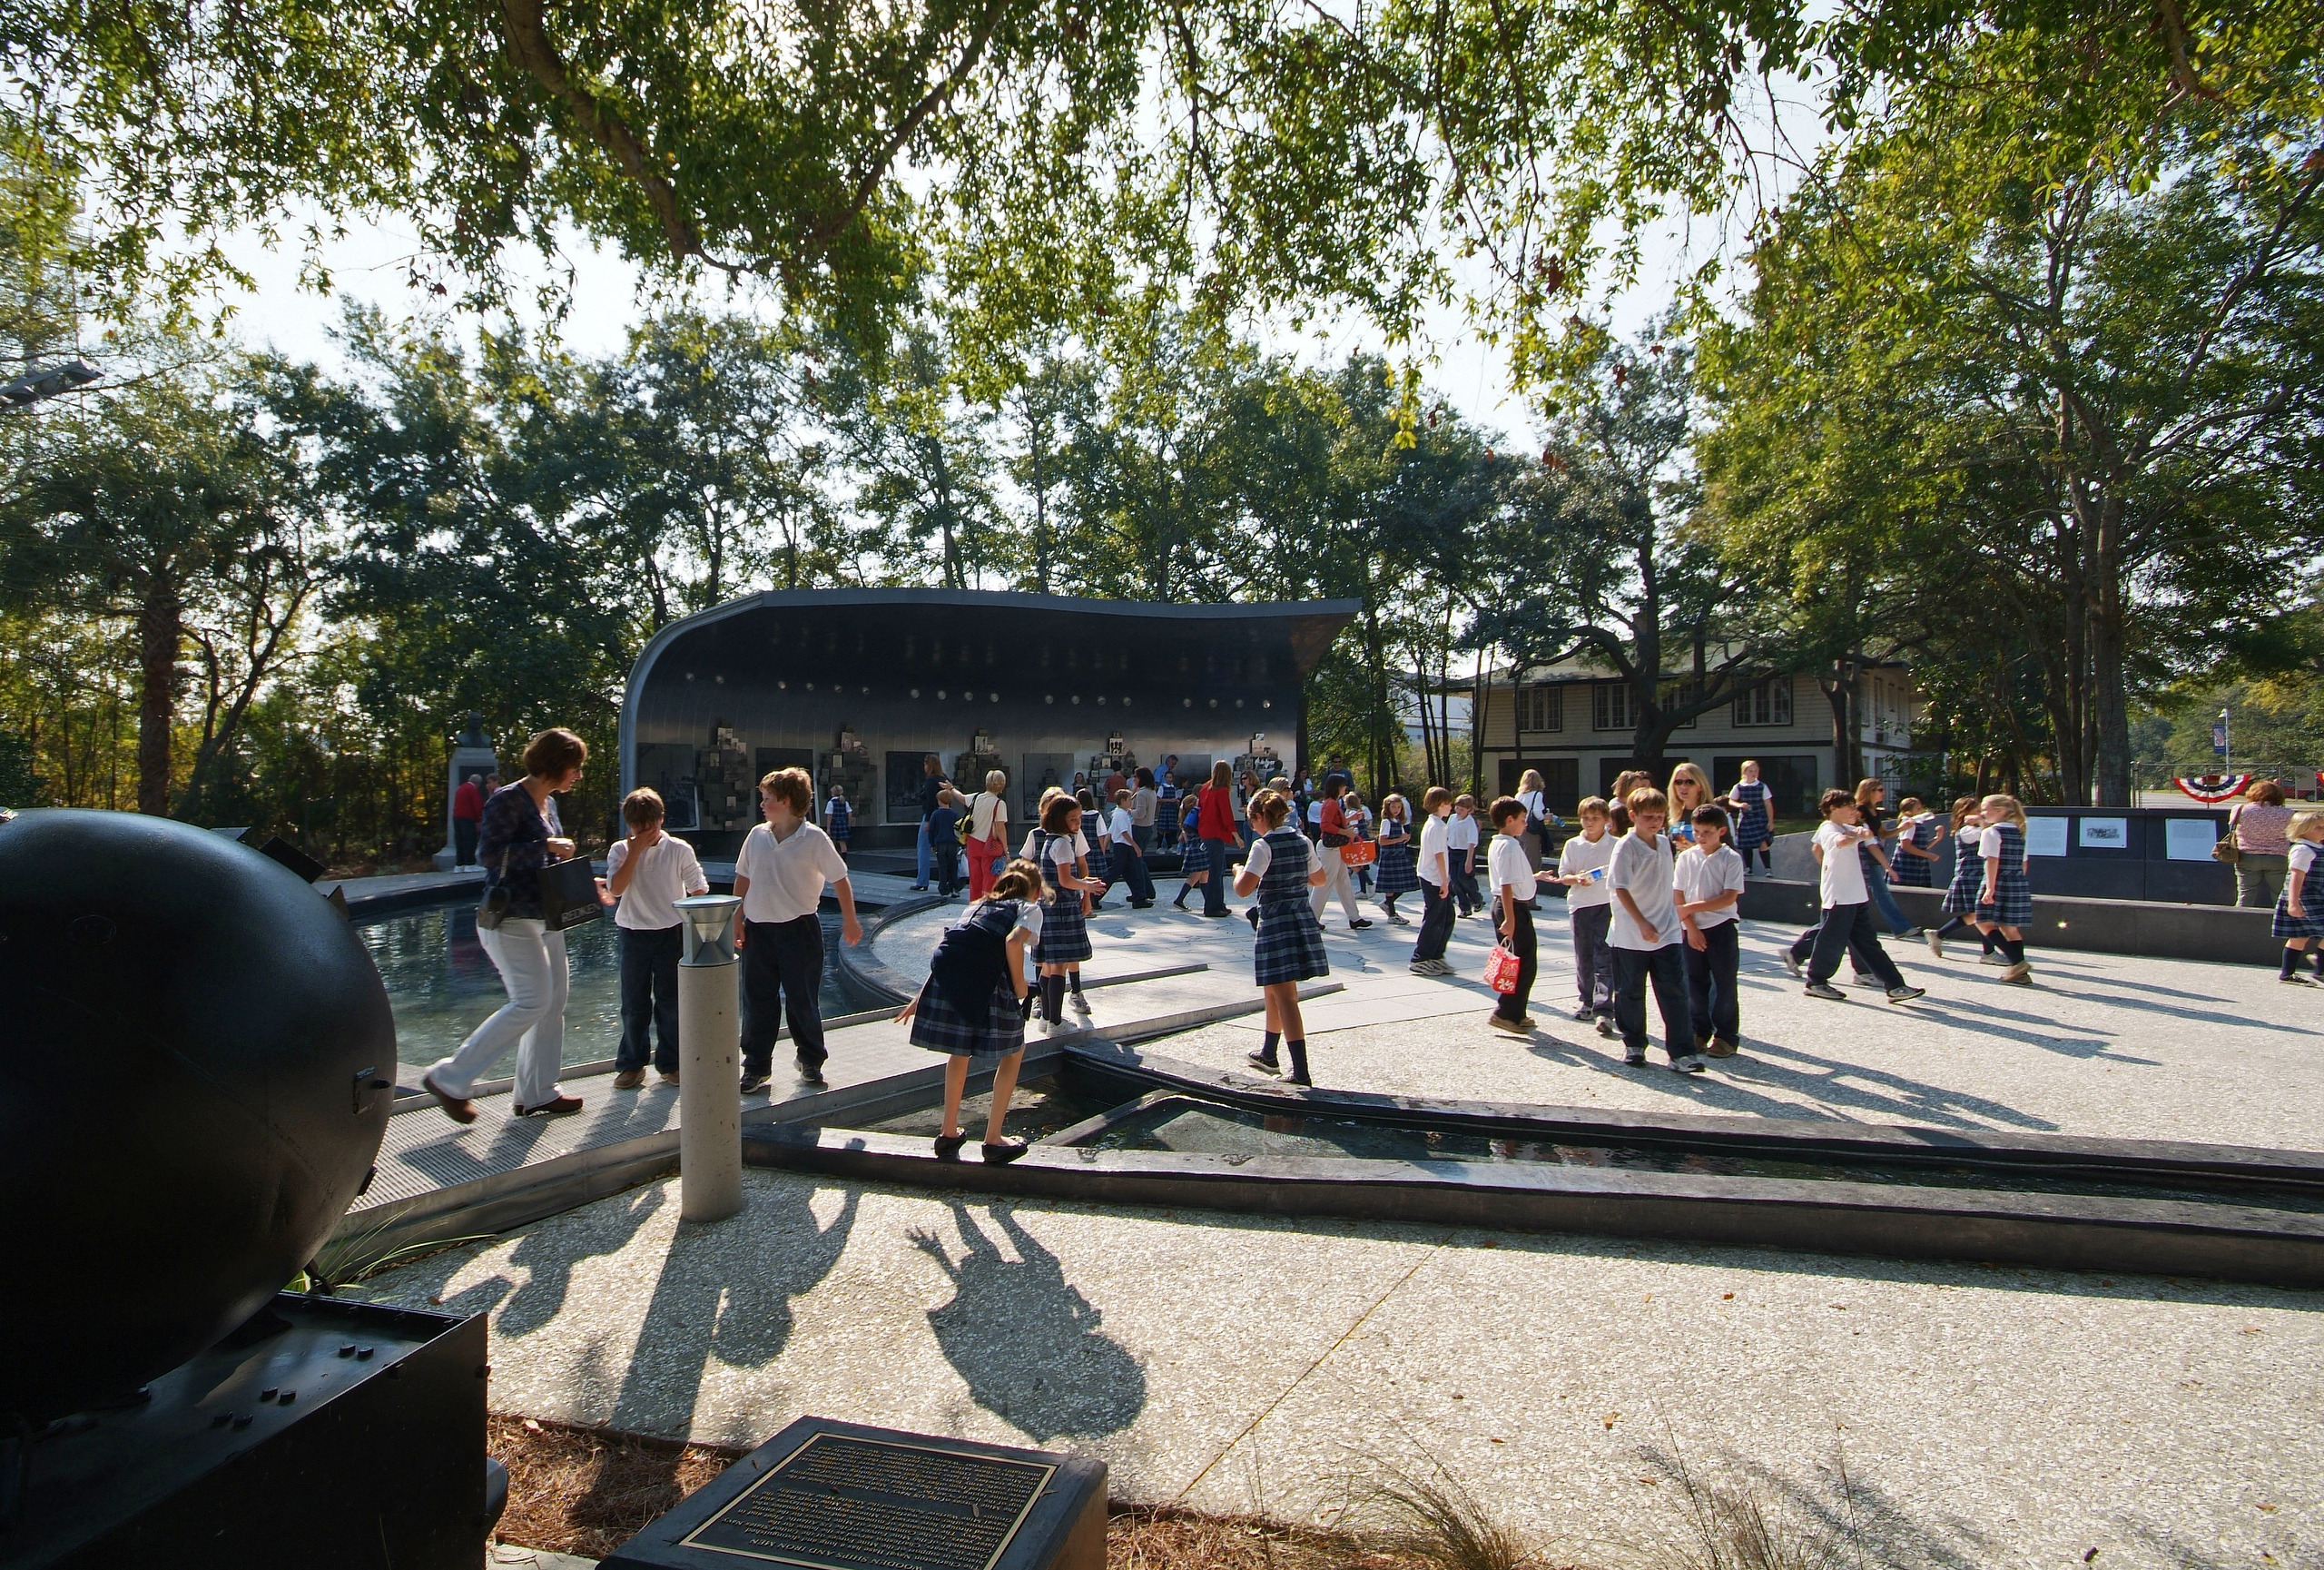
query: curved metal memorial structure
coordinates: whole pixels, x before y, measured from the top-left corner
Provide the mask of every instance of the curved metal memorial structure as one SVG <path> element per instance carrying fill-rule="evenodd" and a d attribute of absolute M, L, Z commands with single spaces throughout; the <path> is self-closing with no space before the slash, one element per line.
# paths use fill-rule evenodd
<path fill-rule="evenodd" d="M 909 843 L 924 755 L 936 753 L 947 773 L 972 790 L 990 767 L 1007 771 L 1012 813 L 1019 824 L 1045 785 L 1177 756 L 1182 778 L 1205 774 L 1216 758 L 1300 765 L 1304 679 L 1359 607 L 1353 599 L 1282 604 L 1181 606 L 981 591 L 906 588 L 771 591 L 721 606 L 667 626 L 644 649 L 630 676 L 619 730 L 623 790 L 652 785 L 671 803 L 671 823 L 713 854 L 730 850 L 758 816 L 752 784 L 771 768 L 796 765 L 811 770 L 821 799 L 835 781 L 848 788 L 860 844 Z"/>

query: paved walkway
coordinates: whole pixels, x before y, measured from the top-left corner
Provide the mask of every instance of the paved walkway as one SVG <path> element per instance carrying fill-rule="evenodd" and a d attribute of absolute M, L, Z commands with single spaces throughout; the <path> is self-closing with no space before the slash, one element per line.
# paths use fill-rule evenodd
<path fill-rule="evenodd" d="M 1544 898 L 1532 1037 L 1512 1041 L 1485 1025 L 1494 999 L 1481 979 L 1492 933 L 1483 919 L 1456 923 L 1452 980 L 1415 977 L 1406 969 L 1414 929 L 1378 925 L 1355 934 L 1332 911 L 1326 943 L 1340 993 L 1305 1008 L 1319 1083 L 1395 1094 L 1649 1111 L 1753 1113 L 2317 1149 L 2324 1131 L 2324 990 L 2283 987 L 2267 969 L 2035 949 L 2036 988 L 2003 986 L 1970 943 L 1939 962 L 1918 942 L 1891 948 L 1911 982 L 1930 991 L 1920 1003 L 1889 1006 L 1878 991 L 1850 989 L 1846 1004 L 1807 1000 L 1780 963 L 1792 929 L 1745 923 L 1740 987 L 1744 1052 L 1694 1077 L 1665 1071 L 1658 1018 L 1650 1069 L 1624 1069 L 1619 1044 L 1567 1018 L 1578 1001 L 1562 902 Z M 1251 933 L 1241 920 L 1210 921 L 1165 905 L 1147 913 L 1102 912 L 1092 921 L 1097 975 L 1206 961 L 1205 990 L 1249 989 Z M 917 982 L 947 915 L 940 910 L 905 919 L 881 935 L 876 952 L 889 966 Z M 1263 1026 L 1255 1016 L 1168 1041 L 1169 1056 L 1236 1068 Z M 1145 1005 L 1146 987 L 1092 994 L 1099 1031 L 1128 1022 Z"/>
<path fill-rule="evenodd" d="M 1820 1511 L 1842 1508 L 1841 1465 L 1876 1565 L 2207 1566 L 2324 1565 L 2324 1457 L 2312 1437 L 2324 1391 L 2324 1292 L 1458 1229 L 1001 1201 L 752 1170 L 745 1214 L 713 1228 L 680 1227 L 675 1189 L 655 1182 L 379 1279 L 379 1291 L 493 1314 L 496 1407 L 675 1436 L 753 1444 L 803 1412 L 1105 1455 L 1120 1496 L 1304 1515 L 1328 1510 L 1351 1478 L 1439 1462 L 1494 1508 L 1559 1544 L 1557 1562 L 1605 1563 L 1675 1524 L 1670 1456 Z M 1773 958 L 1779 931 L 1746 932 L 1745 1054 L 1699 1078 L 1622 1068 L 1607 1044 L 1549 1008 L 1571 995 L 1561 907 L 1546 901 L 1540 1033 L 1521 1042 L 1488 1032 L 1482 985 L 1410 977 L 1404 928 L 1330 937 L 1337 995 L 1308 1005 L 1320 1078 L 1348 1088 L 1456 1097 L 2315 1146 L 2324 1100 L 2324 996 L 2227 966 L 2037 953 L 2039 989 L 2004 989 L 1974 961 L 1900 956 L 1933 1000 L 1910 1008 L 1805 1001 Z M 1093 977 L 1207 961 L 1210 971 L 1092 991 L 1098 1025 L 1121 1029 L 1183 998 L 1220 1002 L 1246 991 L 1248 928 L 1161 910 L 1098 915 Z M 1236 1022 L 1169 1037 L 1170 1055 L 1232 1064 L 1253 1035 Z M 918 973 L 944 913 L 904 921 L 879 946 L 891 968 Z M 1484 923 L 1463 923 L 1452 955 L 1466 977 L 1482 970 Z"/>

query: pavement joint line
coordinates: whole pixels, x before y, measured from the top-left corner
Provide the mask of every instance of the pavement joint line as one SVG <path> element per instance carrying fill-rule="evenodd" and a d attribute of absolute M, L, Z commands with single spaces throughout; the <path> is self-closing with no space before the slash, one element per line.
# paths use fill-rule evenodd
<path fill-rule="evenodd" d="M 1175 1505 L 1184 1500 L 1203 1480 L 1361 1329 L 1388 1299 L 1403 1288 L 1427 1264 L 1447 1247 L 1458 1229 L 1449 1229 L 1401 1276 L 1392 1283 L 1264 1407 L 1235 1433 L 1169 1502 Z"/>

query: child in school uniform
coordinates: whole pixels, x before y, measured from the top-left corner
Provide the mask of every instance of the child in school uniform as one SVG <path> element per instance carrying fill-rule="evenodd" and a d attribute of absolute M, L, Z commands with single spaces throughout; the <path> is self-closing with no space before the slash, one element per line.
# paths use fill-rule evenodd
<path fill-rule="evenodd" d="M 1043 879 L 1032 864 L 1017 859 L 998 874 L 939 943 L 928 980 L 895 1019 L 911 1023 L 911 1043 L 948 1056 L 940 1130 L 933 1143 L 939 1160 L 957 1160 L 967 1137 L 960 1128 L 960 1111 L 971 1065 L 993 1070 L 991 1104 L 981 1150 L 984 1160 L 998 1164 L 1015 1160 L 1028 1150 L 1028 1141 L 1004 1134 L 1005 1120 L 1021 1062 L 1028 991 L 1024 957 L 1041 933 Z"/>
<path fill-rule="evenodd" d="M 1618 840 L 1612 833 L 1609 805 L 1602 797 L 1583 798 L 1577 809 L 1582 829 L 1567 840 L 1560 854 L 1559 880 L 1571 890 L 1567 900 L 1580 1005 L 1572 1016 L 1576 1021 L 1596 1020 L 1599 1034 L 1610 1038 L 1618 1033 L 1614 1021 L 1613 971 L 1609 941 L 1612 894 L 1605 876 Z"/>
<path fill-rule="evenodd" d="M 1828 1001 L 1846 1001 L 1846 994 L 1830 983 L 1843 952 L 1850 956 L 1859 974 L 1869 973 L 1884 986 L 1889 1002 L 1901 1004 L 1925 995 L 1925 990 L 1910 986 L 1880 943 L 1877 923 L 1860 851 L 1873 838 L 1873 831 L 1859 823 L 1860 807 L 1855 794 L 1837 788 L 1826 791 L 1818 803 L 1824 822 L 1816 834 L 1813 848 L 1819 863 L 1819 891 L 1822 913 L 1807 963 L 1806 995 Z"/>
<path fill-rule="evenodd" d="M 2032 894 L 2025 862 L 2025 815 L 2017 798 L 2004 794 L 1987 795 L 1981 805 L 1985 825 L 1979 838 L 1978 854 L 1983 869 L 1975 914 L 1979 931 L 1994 936 L 2007 963 L 2000 980 L 2009 984 L 2032 986 L 2031 967 L 2025 957 L 2022 930 L 2033 918 Z"/>
<path fill-rule="evenodd" d="M 1977 853 L 1984 824 L 1980 805 L 1974 796 L 1961 796 L 1952 805 L 1950 827 L 1955 848 L 1955 867 L 1940 907 L 1948 918 L 1941 926 L 1928 930 L 1925 936 L 1935 957 L 1944 958 L 1944 941 L 1958 930 L 1976 931 L 1974 915 L 1984 869 Z M 1986 955 L 1995 954 L 1992 934 L 1982 934 Z"/>
<path fill-rule="evenodd" d="M 1377 842 L 1378 894 L 1387 919 L 1393 925 L 1410 925 L 1410 920 L 1395 909 L 1398 897 L 1418 892 L 1420 886 L 1413 864 L 1413 850 L 1409 819 L 1410 805 L 1402 794 L 1390 794 L 1381 804 Z"/>
<path fill-rule="evenodd" d="M 630 834 L 608 848 L 606 878 L 599 881 L 600 902 L 613 906 L 619 934 L 620 1032 L 613 1087 L 630 1091 L 643 1085 L 652 1032 L 654 1064 L 665 1081 L 675 1084 L 679 1077 L 677 973 L 682 952 L 683 919 L 674 907 L 676 900 L 710 890 L 692 845 L 664 832 L 665 805 L 657 792 L 643 786 L 625 796 L 620 811 Z"/>
<path fill-rule="evenodd" d="M 1646 995 L 1650 982 L 1664 1028 L 1664 1047 L 1674 1072 L 1701 1072 L 1708 1063 L 1693 1048 L 1693 1032 L 1686 995 L 1681 922 L 1676 908 L 1673 857 L 1662 831 L 1669 797 L 1649 783 L 1634 787 L 1625 803 L 1631 828 L 1616 842 L 1607 874 L 1614 900 L 1609 941 L 1614 963 L 1616 1021 L 1624 1043 L 1626 1064 L 1641 1067 L 1647 1061 Z"/>
<path fill-rule="evenodd" d="M 1455 798 L 1453 815 L 1447 825 L 1447 847 L 1452 874 L 1452 888 L 1460 916 L 1464 919 L 1481 913 L 1483 902 L 1480 898 L 1475 877 L 1480 834 L 1475 797 L 1464 793 Z"/>
<path fill-rule="evenodd" d="M 959 828 L 966 805 L 965 798 L 948 787 L 939 793 L 937 808 L 927 818 L 932 868 L 936 875 L 940 898 L 950 899 L 960 887 L 961 852 Z"/>
<path fill-rule="evenodd" d="M 1441 976 L 1453 973 L 1443 957 L 1450 938 L 1454 916 L 1452 892 L 1452 857 L 1446 846 L 1448 826 L 1452 812 L 1452 795 L 1445 787 L 1431 785 L 1423 797 L 1423 818 L 1416 865 L 1423 899 L 1423 914 L 1408 969 L 1415 974 Z"/>
<path fill-rule="evenodd" d="M 1892 862 L 1897 884 L 1919 888 L 1934 888 L 1934 869 L 1939 858 L 1935 847 L 1945 837 L 1946 824 L 1939 815 L 1928 810 L 1922 799 L 1909 795 L 1901 801 Z"/>
<path fill-rule="evenodd" d="M 2271 934 L 2284 942 L 2279 980 L 2285 984 L 2314 986 L 2318 980 L 2299 973 L 2299 962 L 2324 934 L 2324 900 L 2313 892 L 2313 874 L 2324 839 L 2324 810 L 2308 809 L 2294 812 L 2286 831 L 2289 844 L 2286 882 L 2271 920 Z M 2324 978 L 2324 947 L 2313 947 L 2315 977 Z"/>
<path fill-rule="evenodd" d="M 842 858 L 846 855 L 852 833 L 852 810 L 841 785 L 834 783 L 831 788 L 825 809 L 825 832 Z"/>
<path fill-rule="evenodd" d="M 1758 855 L 1762 871 L 1771 871 L 1772 816 L 1772 788 L 1761 779 L 1761 765 L 1757 759 L 1745 759 L 1740 765 L 1740 780 L 1728 793 L 1735 810 L 1734 844 L 1748 870 L 1755 852 Z"/>
<path fill-rule="evenodd" d="M 1090 1010 L 1081 992 L 1079 968 L 1093 953 L 1083 901 L 1085 893 L 1102 890 L 1105 885 L 1076 870 L 1085 864 L 1086 848 L 1080 834 L 1082 810 L 1075 798 L 1060 792 L 1043 802 L 1039 824 L 1029 836 L 1030 858 L 1041 868 L 1047 891 L 1033 956 L 1040 970 L 1040 1014 L 1050 1031 L 1062 1024 L 1068 990 L 1076 1009 L 1086 1015 Z"/>
<path fill-rule="evenodd" d="M 1190 893 L 1206 886 L 1210 879 L 1207 856 L 1208 848 L 1198 834 L 1202 792 L 1194 790 L 1183 793 L 1178 810 L 1182 885 L 1173 903 L 1174 909 L 1184 910 Z"/>
<path fill-rule="evenodd" d="M 1516 988 L 1500 997 L 1490 1021 L 1496 1029 L 1521 1035 L 1531 1032 L 1534 1023 L 1527 1012 L 1531 990 L 1538 973 L 1538 949 L 1531 913 L 1540 878 L 1547 876 L 1532 865 L 1526 829 L 1531 818 L 1526 805 L 1513 797 L 1504 796 L 1493 801 L 1488 814 L 1496 832 L 1488 853 L 1488 877 L 1492 899 L 1497 910 L 1496 931 L 1519 961 Z"/>
<path fill-rule="evenodd" d="M 1747 872 L 1741 856 L 1725 843 L 1729 823 L 1722 809 L 1707 804 L 1693 812 L 1694 844 L 1679 854 L 1674 871 L 1678 913 L 1686 930 L 1682 955 L 1686 967 L 1690 1016 L 1698 1051 L 1713 1059 L 1736 1053 L 1739 1039 L 1738 904 Z"/>
<path fill-rule="evenodd" d="M 1311 891 L 1324 886 L 1327 874 L 1315 849 L 1291 822 L 1292 804 L 1285 795 L 1269 787 L 1257 792 L 1246 804 L 1250 823 L 1259 834 L 1235 871 L 1234 891 L 1242 897 L 1255 895 L 1254 974 L 1265 1003 L 1263 1047 L 1246 1055 L 1250 1062 L 1271 1074 L 1281 1071 L 1278 1045 L 1288 1053 L 1288 1082 L 1312 1086 L 1297 994 L 1299 982 L 1330 973 L 1322 930 L 1311 905 Z"/>

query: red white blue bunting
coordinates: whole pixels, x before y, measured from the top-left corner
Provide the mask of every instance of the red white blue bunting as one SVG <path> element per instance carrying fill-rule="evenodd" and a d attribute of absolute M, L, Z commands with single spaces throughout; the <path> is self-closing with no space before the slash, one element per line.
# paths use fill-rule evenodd
<path fill-rule="evenodd" d="M 2250 774 L 2210 775 L 2177 777 L 2172 782 L 2185 795 L 2206 805 L 2216 805 L 2244 795 L 2255 776 Z M 2324 771 L 2319 771 L 2319 782 L 2324 784 Z"/>

